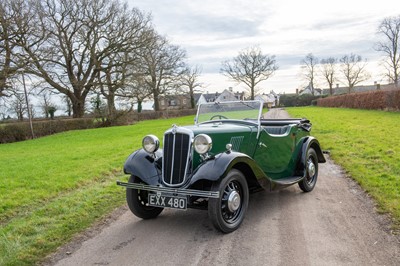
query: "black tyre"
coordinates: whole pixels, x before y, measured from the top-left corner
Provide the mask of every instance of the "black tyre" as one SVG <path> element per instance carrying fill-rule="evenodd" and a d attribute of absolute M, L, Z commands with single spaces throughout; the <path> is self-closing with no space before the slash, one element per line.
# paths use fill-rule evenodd
<path fill-rule="evenodd" d="M 318 175 L 318 160 L 317 155 L 314 149 L 310 148 L 307 152 L 306 167 L 306 173 L 304 179 L 298 183 L 301 190 L 305 192 L 309 192 L 313 190 L 316 184 Z"/>
<path fill-rule="evenodd" d="M 229 233 L 236 230 L 241 224 L 244 219 L 248 205 L 249 197 L 249 192 L 247 182 L 244 176 L 239 170 L 232 169 L 224 179 L 219 182 L 214 183 L 211 190 L 220 192 L 220 198 L 216 199 L 214 198 L 210 198 L 208 204 L 208 210 L 209 216 L 215 228 L 224 233 Z"/>
<path fill-rule="evenodd" d="M 140 218 L 145 219 L 149 219 L 156 218 L 163 210 L 163 208 L 154 207 L 146 206 L 148 201 L 148 191 L 134 189 L 126 188 L 126 197 L 129 208 L 133 214 Z M 128 182 L 135 183 L 140 183 L 142 182 L 139 178 L 135 176 L 131 176 Z"/>

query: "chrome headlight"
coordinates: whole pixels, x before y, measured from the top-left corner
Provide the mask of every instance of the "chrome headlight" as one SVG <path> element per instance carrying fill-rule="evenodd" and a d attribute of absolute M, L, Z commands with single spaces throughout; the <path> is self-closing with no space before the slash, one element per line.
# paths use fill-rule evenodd
<path fill-rule="evenodd" d="M 152 154 L 153 153 L 157 151 L 159 147 L 160 143 L 159 139 L 156 136 L 152 135 L 148 135 L 143 138 L 142 143 L 143 149 L 147 152 Z"/>
<path fill-rule="evenodd" d="M 205 154 L 206 153 L 211 150 L 212 146 L 212 138 L 205 134 L 198 134 L 194 139 L 194 147 L 195 151 L 201 155 Z"/>

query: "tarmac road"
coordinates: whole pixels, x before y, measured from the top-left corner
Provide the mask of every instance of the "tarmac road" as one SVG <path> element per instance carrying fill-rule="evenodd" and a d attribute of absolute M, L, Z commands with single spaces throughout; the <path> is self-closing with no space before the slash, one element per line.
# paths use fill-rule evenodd
<path fill-rule="evenodd" d="M 311 193 L 303 193 L 297 185 L 275 192 L 259 192 L 251 195 L 247 215 L 241 227 L 233 233 L 225 235 L 216 231 L 208 219 L 207 211 L 195 210 L 180 211 L 176 210 L 165 210 L 157 219 L 144 221 L 134 216 L 124 207 L 115 212 L 111 217 L 112 222 L 88 231 L 86 235 L 81 235 L 74 241 L 59 250 L 46 264 L 53 265 L 400 265 L 400 237 L 392 234 L 388 217 L 376 213 L 373 202 L 355 183 L 344 175 L 343 171 L 328 158 L 328 162 L 320 165 L 318 183 Z M 282 116 L 281 112 L 276 110 L 268 116 Z M 121 198 L 126 195 L 121 187 Z"/>

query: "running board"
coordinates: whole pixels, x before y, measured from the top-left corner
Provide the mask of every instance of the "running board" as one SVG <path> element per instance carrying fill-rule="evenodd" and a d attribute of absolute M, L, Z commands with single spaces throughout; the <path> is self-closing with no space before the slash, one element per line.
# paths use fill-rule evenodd
<path fill-rule="evenodd" d="M 292 185 L 300 182 L 303 178 L 303 176 L 290 176 L 292 177 L 287 177 L 277 180 L 272 180 L 272 183 L 275 185 L 282 186 L 284 187 Z"/>

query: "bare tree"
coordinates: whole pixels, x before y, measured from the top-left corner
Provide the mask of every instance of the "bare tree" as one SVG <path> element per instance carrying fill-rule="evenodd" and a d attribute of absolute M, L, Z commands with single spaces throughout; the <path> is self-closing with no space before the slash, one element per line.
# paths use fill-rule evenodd
<path fill-rule="evenodd" d="M 314 95 L 315 83 L 316 76 L 317 72 L 317 66 L 320 60 L 311 53 L 310 53 L 306 55 L 306 56 L 301 62 L 302 66 L 301 67 L 302 71 L 302 75 L 309 85 L 311 90 L 312 95 Z"/>
<path fill-rule="evenodd" d="M 263 54 L 259 47 L 253 47 L 240 51 L 238 56 L 234 57 L 232 61 L 226 61 L 222 62 L 222 66 L 220 70 L 222 74 L 235 81 L 239 83 L 243 82 L 247 86 L 251 96 L 251 99 L 254 100 L 256 90 L 256 86 L 261 82 L 266 80 L 271 77 L 278 68 L 275 59 L 274 55 L 271 56 Z"/>
<path fill-rule="evenodd" d="M 90 102 L 90 109 L 93 114 L 97 118 L 101 118 L 103 124 L 104 123 L 106 122 L 107 108 L 106 104 L 101 96 L 102 95 L 98 92 L 91 97 Z"/>
<path fill-rule="evenodd" d="M 19 121 L 23 121 L 24 117 L 28 110 L 26 103 L 25 97 L 23 93 L 14 93 L 13 97 L 10 103 L 10 111 L 14 113 Z"/>
<path fill-rule="evenodd" d="M 16 75 L 18 71 L 22 68 L 23 64 L 17 60 L 17 57 L 15 56 L 18 37 L 20 34 L 14 26 L 17 21 L 21 21 L 24 17 L 23 8 L 20 8 L 24 5 L 24 1 L 14 0 L 5 0 L 0 2 L 0 97 L 11 96 L 11 87 L 9 82 L 12 77 Z"/>
<path fill-rule="evenodd" d="M 131 106 L 128 111 L 132 109 L 134 104 L 137 104 L 137 111 L 139 114 L 142 110 L 142 105 L 145 100 L 151 97 L 153 90 L 148 84 L 145 80 L 145 76 L 139 74 L 135 74 L 130 76 L 127 80 L 126 85 L 124 89 L 121 94 L 118 94 L 120 100 L 126 103 Z"/>
<path fill-rule="evenodd" d="M 65 104 L 66 107 L 65 112 L 69 118 L 70 117 L 72 116 L 72 104 L 70 99 L 67 95 L 63 95 L 62 100 Z"/>
<path fill-rule="evenodd" d="M 384 39 L 376 44 L 376 50 L 383 52 L 385 56 L 384 66 L 387 72 L 386 75 L 389 80 L 389 82 L 393 82 L 396 86 L 399 86 L 400 72 L 400 16 L 395 17 L 389 17 L 384 19 L 381 23 L 378 29 L 378 33 L 384 37 Z"/>
<path fill-rule="evenodd" d="M 150 21 L 150 17 L 144 15 L 136 9 L 134 9 L 130 12 L 123 15 L 125 16 L 119 15 L 121 20 L 118 24 L 117 29 L 121 34 L 130 35 L 129 41 L 129 45 L 117 52 L 108 55 L 108 57 L 103 60 L 99 74 L 99 87 L 102 94 L 107 99 L 108 113 L 108 117 L 112 119 L 114 118 L 116 109 L 115 104 L 115 97 L 119 94 L 123 94 L 123 90 L 127 87 L 125 85 L 131 76 L 136 74 L 131 66 L 138 64 L 139 60 L 136 51 L 146 46 L 149 41 L 149 29 L 148 25 Z M 115 45 L 119 45 L 120 41 L 121 40 L 115 39 Z"/>
<path fill-rule="evenodd" d="M 1 116 L 0 120 L 6 120 L 8 117 L 9 116 L 8 111 L 8 107 L 6 103 L 3 99 L 0 98 L 0 116 Z"/>
<path fill-rule="evenodd" d="M 354 54 L 344 55 L 340 60 L 341 65 L 340 70 L 344 77 L 345 81 L 348 86 L 348 93 L 352 92 L 354 86 L 360 83 L 369 79 L 370 75 L 366 68 L 367 64 L 366 60 L 363 60 L 361 56 Z"/>
<path fill-rule="evenodd" d="M 94 1 L 86 0 L 34 0 L 30 8 L 31 12 L 26 22 L 18 25 L 21 32 L 29 32 L 29 37 L 21 36 L 20 44 L 31 63 L 27 72 L 42 78 L 56 90 L 65 95 L 71 100 L 74 118 L 84 116 L 85 100 L 89 93 L 95 86 L 102 63 L 111 55 L 119 52 L 130 46 L 132 37 L 130 33 L 125 31 L 131 26 L 122 19 L 129 11 L 127 5 L 122 5 L 116 0 L 109 1 L 105 0 Z"/>
<path fill-rule="evenodd" d="M 193 110 L 196 106 L 196 105 L 194 97 L 194 93 L 196 92 L 196 88 L 200 88 L 204 85 L 199 81 L 199 77 L 201 73 L 201 68 L 198 66 L 194 66 L 196 67 L 190 68 L 188 67 L 185 71 L 182 76 L 181 83 L 187 89 L 189 93 L 189 95 L 191 107 Z"/>
<path fill-rule="evenodd" d="M 42 97 L 41 98 L 41 106 L 43 113 L 47 119 L 50 116 L 52 119 L 54 116 L 54 114 L 57 109 L 57 106 L 53 103 L 51 99 L 50 92 L 49 92 L 45 90 L 40 93 Z"/>
<path fill-rule="evenodd" d="M 338 61 L 336 58 L 330 57 L 326 59 L 322 59 L 320 62 L 321 66 L 321 71 L 322 75 L 328 84 L 329 86 L 329 94 L 332 95 L 333 95 L 333 86 L 337 79 L 336 74 L 337 76 L 337 65 Z"/>
<path fill-rule="evenodd" d="M 160 111 L 159 96 L 171 91 L 176 88 L 180 77 L 186 68 L 184 60 L 186 56 L 186 52 L 178 46 L 170 44 L 168 40 L 164 37 L 159 35 L 153 31 L 152 34 L 152 41 L 138 52 L 142 55 L 140 64 L 141 68 L 140 73 L 144 73 L 144 81 L 149 88 L 151 89 L 154 102 L 154 107 L 155 111 Z"/>

